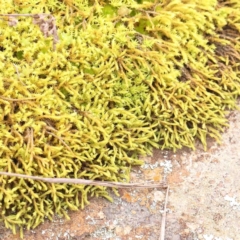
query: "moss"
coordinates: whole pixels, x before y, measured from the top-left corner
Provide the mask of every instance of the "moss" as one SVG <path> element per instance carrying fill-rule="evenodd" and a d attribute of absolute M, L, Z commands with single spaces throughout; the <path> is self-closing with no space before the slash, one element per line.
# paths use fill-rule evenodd
<path fill-rule="evenodd" d="M 240 93 L 239 76 L 239 57 L 240 5 L 234 1 L 209 1 L 202 3 L 194 0 L 158 1 L 135 1 L 131 0 L 113 1 L 59 1 L 55 0 L 41 1 L 0 1 L 4 13 L 50 13 L 56 20 L 59 41 L 32 22 L 32 16 L 13 17 L 1 16 L 0 27 L 0 143 L 0 170 L 10 172 L 39 176 L 92 179 L 106 181 L 129 181 L 129 173 L 132 165 L 140 164 L 139 155 L 151 154 L 152 148 L 171 149 L 176 150 L 186 146 L 194 149 L 197 137 L 207 149 L 206 137 L 211 136 L 220 142 L 222 129 L 227 126 L 226 111 L 236 109 L 236 100 Z M 88 196 L 101 196 L 109 198 L 105 187 L 46 183 L 12 177 L 1 176 L 1 190 L 0 194 L 1 218 L 7 227 L 15 231 L 37 227 L 47 217 L 51 220 L 54 213 L 66 216 L 67 209 L 78 210 L 88 203 Z"/>

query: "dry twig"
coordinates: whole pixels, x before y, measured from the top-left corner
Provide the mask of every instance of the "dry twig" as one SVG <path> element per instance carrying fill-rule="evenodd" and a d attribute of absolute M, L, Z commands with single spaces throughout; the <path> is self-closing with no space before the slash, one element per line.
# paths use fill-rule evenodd
<path fill-rule="evenodd" d="M 58 183 L 77 184 L 87 185 L 100 186 L 110 187 L 123 188 L 166 188 L 166 184 L 162 183 L 153 184 L 139 183 L 127 183 L 113 182 L 109 182 L 90 180 L 81 179 L 63 178 L 48 178 L 36 176 L 32 176 L 28 175 L 14 173 L 4 172 L 0 172 L 0 175 L 22 178 L 26 179 L 30 179 L 40 181 L 52 183 Z"/>
<path fill-rule="evenodd" d="M 159 240 L 164 240 L 165 238 L 165 231 L 166 219 L 166 215 L 167 209 L 166 211 L 168 199 L 169 187 L 168 185 L 167 189 L 165 201 L 163 214 L 162 215 L 161 227 L 161 231 Z"/>

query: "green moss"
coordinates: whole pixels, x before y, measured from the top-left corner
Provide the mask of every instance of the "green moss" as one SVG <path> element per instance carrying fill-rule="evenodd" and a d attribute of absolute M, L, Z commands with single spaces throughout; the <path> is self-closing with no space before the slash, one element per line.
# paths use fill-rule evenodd
<path fill-rule="evenodd" d="M 102 11 L 103 15 L 106 16 L 111 15 L 109 16 L 114 16 L 116 14 L 117 10 L 117 8 L 112 6 L 113 5 L 107 4 L 103 6 Z"/>
<path fill-rule="evenodd" d="M 41 1 L 34 0 L 29 3 L 0 1 L 1 7 L 8 13 L 35 13 L 50 12 L 56 19 L 59 41 L 53 45 L 53 35 L 45 36 L 38 25 L 32 23 L 31 17 L 19 17 L 17 25 L 11 26 L 12 20 L 3 15 L 0 24 L 0 167 L 2 171 L 48 177 L 80 178 L 107 181 L 129 181 L 129 173 L 132 165 L 140 164 L 139 155 L 151 154 L 153 148 L 178 150 L 184 146 L 194 149 L 196 139 L 200 139 L 207 150 L 206 136 L 210 136 L 220 142 L 223 129 L 227 126 L 226 111 L 236 109 L 236 100 L 240 93 L 239 60 L 240 5 L 232 0 L 226 5 L 216 1 L 199 2 L 194 0 L 182 1 L 135 1 L 131 0 L 113 1 L 59 1 L 55 0 Z M 2 211 L 0 216 L 7 227 L 14 231 L 34 228 L 44 221 L 45 216 L 51 219 L 54 213 L 66 216 L 67 209 L 77 210 L 88 204 L 88 196 L 101 196 L 109 198 L 105 187 L 62 184 L 53 184 L 4 176 L 0 176 L 1 180 L 0 202 Z"/>

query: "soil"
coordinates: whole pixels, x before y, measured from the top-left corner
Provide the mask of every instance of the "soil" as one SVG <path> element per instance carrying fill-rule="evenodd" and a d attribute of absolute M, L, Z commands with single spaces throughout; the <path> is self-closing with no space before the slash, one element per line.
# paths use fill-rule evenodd
<path fill-rule="evenodd" d="M 153 156 L 144 158 L 146 165 L 132 170 L 131 182 L 162 181 L 168 182 L 169 190 L 167 209 L 165 235 L 165 240 L 235 240 L 240 239 L 240 180 L 239 176 L 240 164 L 240 112 L 234 111 L 229 114 L 229 126 L 223 134 L 222 141 L 220 145 L 211 139 L 208 140 L 208 150 L 204 151 L 201 145 L 197 143 L 197 151 L 191 151 L 187 148 L 176 152 L 155 150 Z M 166 189 L 119 189 L 119 197 L 111 193 L 114 199 L 113 203 L 102 198 L 92 199 L 90 205 L 83 210 L 69 213 L 71 220 L 66 220 L 56 216 L 53 222 L 47 221 L 33 231 L 25 231 L 24 240 L 70 240 L 91 239 L 132 240 L 136 239 L 145 240 L 160 240 L 161 225 L 165 199 Z M 1 225 L 0 230 L 0 238 L 5 240 L 20 239 L 18 235 L 13 235 Z"/>

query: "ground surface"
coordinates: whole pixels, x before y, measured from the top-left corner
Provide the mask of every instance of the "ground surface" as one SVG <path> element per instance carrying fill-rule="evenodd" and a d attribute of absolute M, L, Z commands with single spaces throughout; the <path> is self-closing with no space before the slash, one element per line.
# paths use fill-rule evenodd
<path fill-rule="evenodd" d="M 229 117 L 230 125 L 223 135 L 222 145 L 217 145 L 214 141 L 209 140 L 209 150 L 205 152 L 198 146 L 195 152 L 184 149 L 175 153 L 168 151 L 154 151 L 153 156 L 145 158 L 146 165 L 132 171 L 132 181 L 137 182 L 153 180 L 160 181 L 166 179 L 170 187 L 167 209 L 168 208 L 165 233 L 167 240 L 236 240 L 240 239 L 240 171 L 240 112 L 232 112 Z M 24 240 L 64 240 L 97 239 L 126 240 L 136 239 L 149 240 L 158 240 L 160 235 L 162 213 L 167 189 L 125 190 L 119 190 L 120 197 L 114 197 L 114 204 L 100 198 L 92 200 L 90 205 L 82 211 L 70 213 L 71 220 L 67 221 L 56 217 L 53 223 L 46 222 L 33 231 L 25 232 Z M 0 239 L 8 240 L 19 239 L 19 235 L 14 236 L 2 226 L 0 232 Z"/>

